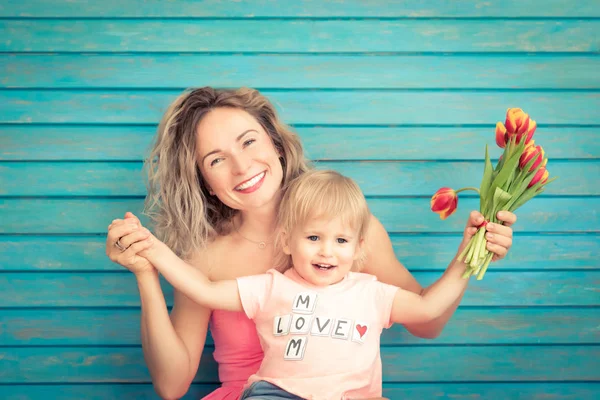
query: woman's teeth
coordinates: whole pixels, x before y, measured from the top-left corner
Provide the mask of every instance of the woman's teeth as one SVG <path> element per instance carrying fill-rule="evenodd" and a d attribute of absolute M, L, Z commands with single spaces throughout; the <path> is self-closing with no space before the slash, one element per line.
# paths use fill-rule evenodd
<path fill-rule="evenodd" d="M 264 177 L 265 173 L 266 172 L 264 172 L 260 174 L 242 184 L 239 185 L 234 189 L 239 190 L 243 190 L 247 189 L 251 187 L 257 183 Z"/>

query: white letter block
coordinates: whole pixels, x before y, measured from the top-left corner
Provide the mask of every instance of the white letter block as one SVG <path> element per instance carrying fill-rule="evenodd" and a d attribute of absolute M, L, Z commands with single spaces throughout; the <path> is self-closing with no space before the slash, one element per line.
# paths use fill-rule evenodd
<path fill-rule="evenodd" d="M 355 321 L 353 325 L 352 336 L 352 341 L 360 343 L 364 343 L 368 333 L 369 329 L 368 325 L 365 323 L 359 321 Z"/>
<path fill-rule="evenodd" d="M 294 299 L 292 307 L 292 311 L 295 312 L 305 314 L 312 314 L 315 309 L 317 298 L 317 294 L 312 292 L 303 292 L 297 294 Z"/>
<path fill-rule="evenodd" d="M 284 360 L 291 360 L 295 361 L 302 360 L 304 355 L 305 350 L 308 336 L 298 336 L 296 337 L 291 337 L 287 343 L 285 352 L 284 356 Z"/>
<path fill-rule="evenodd" d="M 332 329 L 333 323 L 334 322 L 332 318 L 322 317 L 323 316 L 318 316 L 314 319 L 311 330 L 311 335 L 318 336 L 329 336 Z"/>
<path fill-rule="evenodd" d="M 304 315 L 292 314 L 292 320 L 289 332 L 292 334 L 306 334 L 309 332 L 311 324 L 312 316 L 308 315 Z"/>
<path fill-rule="evenodd" d="M 287 314 L 289 315 L 277 316 L 274 318 L 273 333 L 274 336 L 283 336 L 288 334 L 289 332 L 290 325 L 291 319 L 291 315 Z"/>
<path fill-rule="evenodd" d="M 347 340 L 349 338 L 351 329 L 353 328 L 352 321 L 353 320 L 340 318 L 336 320 L 333 326 L 333 330 L 331 334 L 332 338 L 341 339 Z"/>

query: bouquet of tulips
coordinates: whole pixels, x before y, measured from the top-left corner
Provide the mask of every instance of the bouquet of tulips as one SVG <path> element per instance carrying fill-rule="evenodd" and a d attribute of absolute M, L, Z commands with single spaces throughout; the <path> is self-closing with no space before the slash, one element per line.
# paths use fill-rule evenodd
<path fill-rule="evenodd" d="M 439 214 L 441 219 L 445 219 L 456 211 L 458 203 L 458 193 L 467 190 L 478 191 L 480 198 L 480 211 L 486 219 L 457 258 L 464 262 L 468 265 L 463 277 L 466 279 L 476 274 L 478 281 L 482 279 L 494 255 L 487 248 L 487 241 L 485 237 L 485 225 L 489 222 L 497 223 L 496 214 L 503 209 L 512 212 L 543 191 L 545 186 L 556 178 L 548 179 L 547 159 L 541 146 L 535 145 L 533 138 L 537 125 L 521 108 L 511 108 L 507 111 L 505 123 L 498 122 L 496 126 L 496 144 L 504 150 L 495 167 L 491 163 L 486 144 L 484 173 L 480 188 L 469 187 L 456 190 L 445 187 L 438 190 L 431 199 L 431 210 Z"/>

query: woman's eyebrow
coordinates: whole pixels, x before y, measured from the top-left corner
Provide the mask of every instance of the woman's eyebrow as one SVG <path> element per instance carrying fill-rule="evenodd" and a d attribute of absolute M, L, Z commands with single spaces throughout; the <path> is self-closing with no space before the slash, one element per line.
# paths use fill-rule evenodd
<path fill-rule="evenodd" d="M 239 142 L 247 133 L 252 132 L 258 132 L 254 129 L 248 129 L 242 133 L 236 138 L 236 142 Z M 221 149 L 214 149 L 205 155 L 202 159 L 202 163 L 204 163 L 205 159 L 211 155 L 214 154 L 218 153 L 222 151 Z"/>

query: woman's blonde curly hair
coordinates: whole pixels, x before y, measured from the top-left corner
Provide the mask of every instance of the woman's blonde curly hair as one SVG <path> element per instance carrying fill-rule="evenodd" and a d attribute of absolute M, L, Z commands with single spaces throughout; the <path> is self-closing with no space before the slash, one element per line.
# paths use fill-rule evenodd
<path fill-rule="evenodd" d="M 274 108 L 267 98 L 254 89 L 242 88 L 236 90 L 216 89 L 209 87 L 204 87 L 184 92 L 171 104 L 161 120 L 152 150 L 145 164 L 148 175 L 148 193 L 145 204 L 145 212 L 152 220 L 157 236 L 179 255 L 184 257 L 204 247 L 208 241 L 218 235 L 227 234 L 231 227 L 230 221 L 237 211 L 226 206 L 215 196 L 211 196 L 201 174 L 196 157 L 197 127 L 203 117 L 215 108 L 233 108 L 243 110 L 253 116 L 268 134 L 281 157 L 284 175 L 282 186 L 309 169 L 299 137 L 287 126 L 280 121 Z"/>

